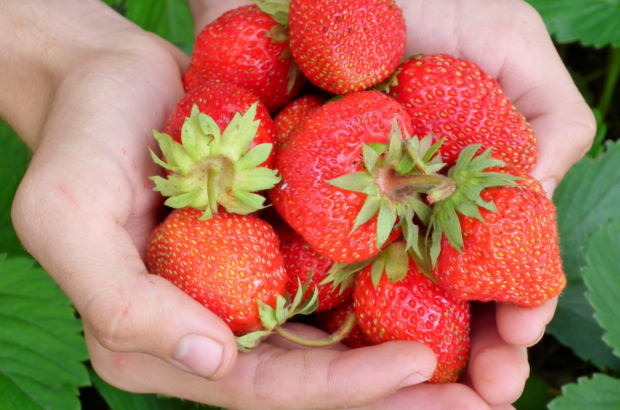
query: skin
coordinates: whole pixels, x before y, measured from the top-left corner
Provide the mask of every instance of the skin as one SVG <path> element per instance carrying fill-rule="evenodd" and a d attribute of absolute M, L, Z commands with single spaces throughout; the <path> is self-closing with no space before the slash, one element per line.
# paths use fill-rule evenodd
<path fill-rule="evenodd" d="M 274 337 L 250 354 L 238 354 L 233 336 L 224 323 L 169 282 L 147 273 L 144 262 L 147 239 L 156 224 L 161 200 L 146 178 L 160 172 L 150 159 L 148 148 L 155 146 L 150 129 L 160 129 L 183 92 L 180 78 L 190 59 L 173 46 L 131 24 L 97 0 L 5 0 L 0 18 L 0 113 L 35 153 L 15 199 L 12 216 L 22 243 L 68 295 L 80 313 L 93 366 L 106 381 L 125 390 L 144 393 L 159 393 L 235 409 L 412 409 L 476 409 L 507 410 L 520 395 L 529 371 L 526 348 L 539 340 L 552 317 L 557 300 L 532 309 L 503 304 L 476 305 L 473 321 L 471 362 L 462 383 L 446 385 L 418 384 L 432 375 L 436 362 L 431 350 L 416 342 L 396 342 L 350 351 L 341 345 L 325 349 L 302 349 Z M 497 79 L 509 97 L 531 122 L 538 135 L 539 161 L 532 174 L 542 182 L 550 195 L 568 169 L 588 150 L 595 132 L 595 121 L 559 58 L 539 16 L 521 0 L 401 0 L 410 36 L 407 53 L 441 52 L 472 60 Z M 246 2 L 189 0 L 198 30 L 226 10 Z M 318 329 L 296 328 L 299 333 L 318 336 Z"/>

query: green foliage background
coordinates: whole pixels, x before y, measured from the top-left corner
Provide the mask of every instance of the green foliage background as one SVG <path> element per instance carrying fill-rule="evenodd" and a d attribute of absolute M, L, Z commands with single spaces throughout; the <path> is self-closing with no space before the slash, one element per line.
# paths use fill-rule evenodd
<path fill-rule="evenodd" d="M 617 256 L 620 250 L 620 143 L 614 142 L 620 138 L 620 95 L 617 84 L 620 73 L 620 0 L 528 0 L 540 13 L 576 83 L 597 116 L 599 131 L 589 155 L 573 167 L 556 191 L 554 198 L 557 207 L 562 256 L 569 284 L 559 303 L 558 310 L 541 343 L 529 350 L 532 373 L 523 395 L 515 405 L 520 410 L 550 409 L 555 410 L 620 409 L 620 260 Z M 0 170 L 0 410 L 76 409 L 144 410 L 210 408 L 175 399 L 123 392 L 108 385 L 93 373 L 89 365 L 80 322 L 68 299 L 22 247 L 11 224 L 10 211 L 12 199 L 29 162 L 30 153 L 8 126 L 0 120 L 0 147 L 4 163 Z M 144 28 L 166 38 L 190 54 L 193 42 L 193 27 L 186 0 L 104 0 L 110 6 Z"/>

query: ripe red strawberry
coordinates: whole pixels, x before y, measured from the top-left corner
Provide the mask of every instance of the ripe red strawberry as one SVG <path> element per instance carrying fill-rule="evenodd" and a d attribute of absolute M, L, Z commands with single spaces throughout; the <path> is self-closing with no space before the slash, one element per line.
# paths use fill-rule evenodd
<path fill-rule="evenodd" d="M 401 133 L 400 128 L 391 126 L 395 123 L 409 131 L 409 118 L 402 107 L 392 99 L 377 92 L 359 92 L 345 96 L 339 100 L 325 105 L 309 116 L 289 136 L 289 142 L 282 147 L 276 158 L 276 167 L 282 175 L 282 182 L 270 191 L 270 198 L 283 219 L 308 242 L 311 247 L 332 261 L 349 263 L 366 260 L 377 254 L 383 246 L 396 239 L 400 234 L 400 228 L 393 229 L 397 218 L 395 205 L 389 205 L 393 202 L 380 191 L 376 178 L 366 172 L 370 168 L 375 174 L 379 171 L 371 164 L 364 161 L 364 155 L 369 156 L 368 144 L 389 144 L 392 136 Z M 376 195 L 353 191 L 327 182 L 349 174 L 360 176 L 365 182 L 356 186 L 372 185 Z M 364 213 L 359 217 L 361 211 L 373 210 L 366 204 L 370 201 L 377 205 L 372 214 Z M 377 212 L 381 217 L 381 224 L 378 224 Z M 380 202 L 384 211 L 379 212 Z"/>
<path fill-rule="evenodd" d="M 277 147 L 283 144 L 288 138 L 289 134 L 295 126 L 299 124 L 305 117 L 313 113 L 325 103 L 325 99 L 321 97 L 310 95 L 306 95 L 290 103 L 281 110 L 274 118 L 276 145 Z"/>
<path fill-rule="evenodd" d="M 387 82 L 387 92 L 404 106 L 411 117 L 415 135 L 422 137 L 433 133 L 436 140 L 445 139 L 440 150 L 446 163 L 454 164 L 459 154 L 466 146 L 479 143 L 485 148 L 494 147 L 494 155 L 517 168 L 527 170 L 533 167 L 537 158 L 535 133 L 522 114 L 517 111 L 494 79 L 473 63 L 447 55 L 419 55 L 409 59 L 400 65 L 392 79 Z"/>
<path fill-rule="evenodd" d="M 468 300 L 508 302 L 522 306 L 537 306 L 560 294 L 567 283 L 563 272 L 558 243 L 555 208 L 551 200 L 547 198 L 540 183 L 525 173 L 514 169 L 495 167 L 472 177 L 464 162 L 462 175 L 453 175 L 457 182 L 456 196 L 437 204 L 433 220 L 454 220 L 459 222 L 462 238 L 454 234 L 456 227 L 438 222 L 439 233 L 443 233 L 440 252 L 437 261 L 436 277 L 441 287 L 457 298 Z M 470 202 L 462 194 L 462 187 L 471 190 L 474 185 L 470 180 L 490 178 L 492 173 L 499 175 L 511 173 L 519 178 L 511 185 L 499 187 L 485 186 L 480 195 L 482 201 Z M 482 167 L 484 163 L 480 161 L 481 156 L 471 162 L 478 160 L 478 166 Z M 478 215 L 470 209 L 472 205 L 478 209 Z M 433 239 L 439 241 L 437 234 Z"/>
<path fill-rule="evenodd" d="M 149 272 L 166 278 L 223 319 L 237 336 L 263 329 L 259 314 L 257 300 L 275 308 L 277 295 L 284 296 L 287 276 L 279 250 L 279 242 L 273 229 L 265 222 L 254 216 L 242 216 L 221 212 L 207 221 L 200 220 L 201 212 L 190 207 L 173 211 L 154 231 L 147 247 L 147 265 Z"/>
<path fill-rule="evenodd" d="M 306 77 L 317 86 L 334 94 L 343 94 L 366 89 L 388 77 L 398 65 L 404 54 L 406 43 L 406 28 L 402 10 L 391 0 L 291 0 L 289 16 L 290 46 L 295 60 Z"/>
<path fill-rule="evenodd" d="M 321 284 L 327 277 L 334 263 L 311 248 L 302 237 L 286 224 L 282 224 L 275 229 L 280 241 L 280 249 L 289 280 L 285 289 L 292 295 L 296 294 L 299 288 L 299 283 L 305 284 L 312 274 L 310 289 L 315 285 L 318 290 L 318 306 L 315 311 L 318 312 L 336 307 L 350 297 L 353 291 L 352 283 L 344 283 L 336 288 L 332 282 Z"/>
<path fill-rule="evenodd" d="M 230 83 L 212 81 L 203 83 L 189 91 L 176 105 L 164 127 L 163 132 L 171 136 L 175 142 L 181 143 L 181 131 L 186 119 L 190 116 L 193 105 L 197 106 L 199 111 L 211 117 L 223 132 L 236 113 L 245 113 L 253 104 L 258 103 L 254 120 L 260 121 L 257 133 L 250 145 L 250 149 L 259 144 L 266 143 L 275 144 L 275 127 L 267 110 L 264 105 L 260 103 L 258 97 L 249 91 L 243 88 Z M 273 167 L 275 159 L 275 150 L 272 150 L 267 160 L 260 166 Z"/>
<path fill-rule="evenodd" d="M 319 327 L 329 333 L 333 333 L 342 327 L 346 319 L 354 310 L 353 301 L 350 300 L 331 310 L 324 311 L 317 314 L 317 318 Z M 341 342 L 351 348 L 357 348 L 375 345 L 362 330 L 357 323 L 350 332 Z"/>
<path fill-rule="evenodd" d="M 207 83 L 192 90 L 178 103 L 164 129 L 169 134 L 152 131 L 165 159 L 160 159 L 152 152 L 153 160 L 168 171 L 166 179 L 156 176 L 151 178 L 155 183 L 155 189 L 168 198 L 164 204 L 174 208 L 190 207 L 205 211 L 202 219 L 207 219 L 222 207 L 228 212 L 246 215 L 263 208 L 265 199 L 260 193 L 273 187 L 280 179 L 271 167 L 274 154 L 273 124 L 266 110 L 249 91 L 233 85 L 222 83 Z"/>
<path fill-rule="evenodd" d="M 438 286 L 428 277 L 420 272 L 413 259 L 408 258 L 406 275 L 400 280 L 392 281 L 382 270 L 376 270 L 381 278 L 372 277 L 373 266 L 369 266 L 357 275 L 353 298 L 358 324 L 371 341 L 376 344 L 393 340 L 410 340 L 424 343 L 436 353 L 438 364 L 430 383 L 446 383 L 455 382 L 467 364 L 469 351 L 469 338 L 470 316 L 469 304 L 450 295 Z"/>
<path fill-rule="evenodd" d="M 229 82 L 248 89 L 257 95 L 270 112 L 274 112 L 293 99 L 303 84 L 304 79 L 297 68 L 288 48 L 288 37 L 283 26 L 275 22 L 273 18 L 260 10 L 257 6 L 245 6 L 227 12 L 203 29 L 197 39 L 192 55 L 191 64 L 184 75 L 183 80 L 186 92 L 207 81 L 218 81 Z"/>

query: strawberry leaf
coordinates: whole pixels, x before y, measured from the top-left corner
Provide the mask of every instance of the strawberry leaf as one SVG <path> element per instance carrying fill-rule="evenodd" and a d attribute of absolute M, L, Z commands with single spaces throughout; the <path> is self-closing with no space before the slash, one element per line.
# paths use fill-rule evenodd
<path fill-rule="evenodd" d="M 564 43 L 578 41 L 587 46 L 593 46 L 599 48 L 609 45 L 620 46 L 620 31 L 618 27 L 620 23 L 620 0 L 590 0 L 586 1 L 564 0 L 527 0 L 542 16 L 549 31 L 559 42 Z"/>
<path fill-rule="evenodd" d="M 83 362 L 88 359 L 80 322 L 75 316 L 75 311 L 68 299 L 44 270 L 35 266 L 34 260 L 27 258 L 8 258 L 0 257 L 0 408 L 8 410 L 37 409 L 79 410 L 78 388 L 90 384 L 88 374 Z"/>
<path fill-rule="evenodd" d="M 562 389 L 563 396 L 557 398 L 549 404 L 549 410 L 581 410 L 585 409 L 608 410 L 615 410 L 620 408 L 620 380 L 603 374 L 594 374 L 592 378 L 583 377 L 578 379 L 577 384 L 571 384 L 565 385 Z"/>
<path fill-rule="evenodd" d="M 4 122 L 0 119 L 0 145 L 2 148 L 2 158 L 3 164 L 0 168 L 0 252 L 6 252 L 11 255 L 16 256 L 26 256 L 27 254 L 16 235 L 11 218 L 11 208 L 13 199 L 18 186 L 25 172 L 31 156 L 30 152 L 26 145 L 20 140 L 12 129 Z"/>
<path fill-rule="evenodd" d="M 177 45 L 194 43 L 194 27 L 192 17 L 186 0 L 126 0 L 124 5 L 126 9 L 126 17 L 144 29 L 152 32 Z"/>
<path fill-rule="evenodd" d="M 606 332 L 603 338 L 607 344 L 613 348 L 615 356 L 620 356 L 620 310 L 620 277 L 617 273 L 620 269 L 620 261 L 614 256 L 620 247 L 620 221 L 612 221 L 590 238 L 589 246 L 586 251 L 585 255 L 588 265 L 583 271 L 583 278 L 588 290 L 586 295 L 596 312 L 595 317 L 601 326 Z"/>
<path fill-rule="evenodd" d="M 547 328 L 559 341 L 573 349 L 576 354 L 583 359 L 591 361 L 600 368 L 620 368 L 620 359 L 613 355 L 611 349 L 602 341 L 603 331 L 594 318 L 594 310 L 585 297 L 586 288 L 581 275 L 581 271 L 587 264 L 581 249 L 588 247 L 588 238 L 595 233 L 610 220 L 620 221 L 620 178 L 619 166 L 620 160 L 620 143 L 608 143 L 607 152 L 598 156 L 595 160 L 587 157 L 578 162 L 566 175 L 556 190 L 553 199 L 557 209 L 557 217 L 561 254 L 568 285 L 560 299 L 554 318 Z"/>

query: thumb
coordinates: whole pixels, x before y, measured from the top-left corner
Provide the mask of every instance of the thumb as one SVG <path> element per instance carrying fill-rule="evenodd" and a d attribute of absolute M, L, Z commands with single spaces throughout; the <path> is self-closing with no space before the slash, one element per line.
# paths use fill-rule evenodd
<path fill-rule="evenodd" d="M 234 336 L 226 324 L 210 311 L 168 281 L 158 276 L 147 274 L 143 267 L 141 272 L 127 266 L 124 270 L 129 275 L 120 282 L 108 281 L 104 290 L 90 292 L 91 296 L 85 303 L 81 312 L 85 327 L 101 346 L 113 352 L 122 353 L 143 353 L 159 358 L 187 372 L 213 380 L 225 377 L 231 370 L 237 358 L 237 348 Z"/>
<path fill-rule="evenodd" d="M 237 356 L 236 341 L 228 326 L 213 313 L 165 279 L 148 274 L 134 242 L 121 221 L 101 211 L 95 200 L 105 201 L 105 196 L 95 189 L 92 199 L 88 192 L 66 181 L 60 190 L 52 184 L 49 190 L 34 189 L 30 176 L 21 185 L 13 206 L 13 219 L 23 244 L 33 255 L 65 292 L 80 314 L 86 329 L 101 345 L 110 351 L 124 353 L 144 353 L 166 361 L 185 371 L 212 379 L 223 377 L 231 371 Z M 152 226 L 151 218 L 146 217 L 139 224 Z M 45 203 L 44 208 L 36 204 Z"/>

